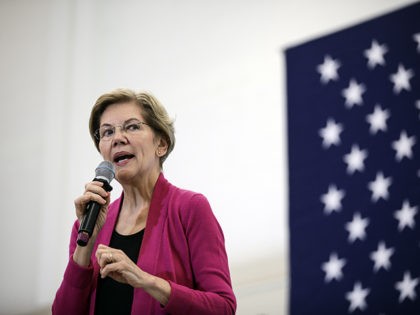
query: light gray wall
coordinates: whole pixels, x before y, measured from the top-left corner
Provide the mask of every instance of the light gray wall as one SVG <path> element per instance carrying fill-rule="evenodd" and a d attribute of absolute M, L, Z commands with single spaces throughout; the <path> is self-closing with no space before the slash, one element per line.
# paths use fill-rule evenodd
<path fill-rule="evenodd" d="M 235 290 L 238 298 L 238 314 L 286 314 L 287 282 L 287 178 L 284 63 L 282 52 L 288 46 L 343 28 L 415 1 L 401 0 L 372 0 L 330 1 L 220 0 L 204 1 L 182 0 L 135 1 L 103 0 L 0 0 L 0 97 L 2 101 L 0 118 L 2 179 L 0 192 L 2 201 L 1 213 L 0 314 L 14 314 L 33 311 L 49 305 L 59 284 L 66 264 L 69 233 L 74 220 L 73 199 L 83 191 L 84 184 L 94 176 L 94 169 L 101 159 L 88 136 L 87 123 L 91 106 L 100 94 L 116 87 L 127 87 L 153 92 L 165 105 L 172 116 L 176 118 L 177 142 L 175 150 L 165 164 L 165 174 L 174 184 L 204 193 L 208 197 L 225 233 Z M 113 197 L 121 190 L 117 187 Z"/>

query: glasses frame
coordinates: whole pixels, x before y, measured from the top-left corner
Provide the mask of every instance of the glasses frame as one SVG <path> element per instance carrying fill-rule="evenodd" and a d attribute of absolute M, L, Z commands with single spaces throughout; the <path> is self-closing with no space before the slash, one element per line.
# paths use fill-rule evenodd
<path fill-rule="evenodd" d="M 94 134 L 95 140 L 96 138 L 99 142 L 102 141 L 109 141 L 113 139 L 115 135 L 116 129 L 118 127 L 119 127 L 121 132 L 127 133 L 130 134 L 130 131 L 127 130 L 127 127 L 134 124 L 139 126 L 144 125 L 150 126 L 149 124 L 135 119 L 129 119 L 122 124 L 116 125 L 109 125 L 107 124 L 102 126 L 95 130 Z M 100 132 L 101 128 L 106 128 L 111 129 L 113 130 L 113 134 L 111 137 L 104 139 L 105 138 L 100 136 Z M 137 130 L 141 130 L 140 128 Z"/>

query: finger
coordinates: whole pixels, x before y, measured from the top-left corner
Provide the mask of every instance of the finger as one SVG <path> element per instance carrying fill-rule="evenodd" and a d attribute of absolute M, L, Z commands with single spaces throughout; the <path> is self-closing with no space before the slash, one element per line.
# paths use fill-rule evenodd
<path fill-rule="evenodd" d="M 103 197 L 103 196 L 93 192 L 86 192 L 85 195 L 89 200 L 90 201 L 94 201 L 100 204 L 105 205 L 107 202 L 107 196 Z"/>
<path fill-rule="evenodd" d="M 110 200 L 110 193 L 106 192 L 103 188 L 103 183 L 98 181 L 93 181 L 85 184 L 85 191 L 82 196 L 78 197 L 74 201 L 78 215 L 84 215 L 84 210 L 87 204 L 91 201 L 97 202 L 102 205 L 106 205 Z"/>
<path fill-rule="evenodd" d="M 74 202 L 76 210 L 76 214 L 79 219 L 84 215 L 87 203 L 90 201 L 89 197 L 85 195 L 79 196 L 81 197 L 76 198 Z"/>
<path fill-rule="evenodd" d="M 97 260 L 99 265 L 102 267 L 115 261 L 114 255 L 114 251 L 110 247 L 100 244 L 95 254 Z"/>
<path fill-rule="evenodd" d="M 109 194 L 103 187 L 104 184 L 101 182 L 97 181 L 93 181 L 88 183 L 85 185 L 85 192 L 89 192 L 88 191 L 99 195 L 103 197 L 104 198 L 106 198 Z"/>
<path fill-rule="evenodd" d="M 109 277 L 113 278 L 117 275 L 122 276 L 123 272 L 122 268 L 124 268 L 124 262 L 122 261 L 116 261 L 116 260 L 113 255 L 112 257 L 113 261 L 109 263 L 104 264 L 104 266 L 100 269 L 100 273 L 102 278 Z M 114 280 L 120 281 L 115 278 Z"/>
<path fill-rule="evenodd" d="M 112 248 L 108 246 L 103 244 L 99 244 L 97 248 L 97 251 L 109 250 Z"/>
<path fill-rule="evenodd" d="M 114 262 L 113 258 L 113 254 L 112 252 L 108 252 L 104 254 L 105 258 L 107 264 L 113 263 Z"/>
<path fill-rule="evenodd" d="M 97 257 L 98 263 L 101 268 L 105 267 L 106 265 L 114 263 L 114 258 L 113 253 L 109 252 L 104 252 Z"/>
<path fill-rule="evenodd" d="M 99 261 L 104 252 L 108 249 L 108 247 L 102 244 L 99 244 L 96 252 L 95 255 L 98 261 Z"/>
<path fill-rule="evenodd" d="M 87 192 L 86 192 L 76 200 L 79 202 L 75 205 L 79 205 L 82 209 L 83 208 L 91 201 L 96 202 L 101 205 L 105 205 L 107 203 L 107 199 L 95 193 L 89 191 Z"/>

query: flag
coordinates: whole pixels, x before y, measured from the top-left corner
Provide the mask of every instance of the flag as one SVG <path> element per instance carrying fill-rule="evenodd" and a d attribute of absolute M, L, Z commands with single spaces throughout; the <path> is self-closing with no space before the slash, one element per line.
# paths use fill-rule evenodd
<path fill-rule="evenodd" d="M 289 309 L 291 315 L 360 314 L 420 314 L 420 67 L 420 2 L 320 38 L 286 49 L 289 182 L 290 280 Z"/>

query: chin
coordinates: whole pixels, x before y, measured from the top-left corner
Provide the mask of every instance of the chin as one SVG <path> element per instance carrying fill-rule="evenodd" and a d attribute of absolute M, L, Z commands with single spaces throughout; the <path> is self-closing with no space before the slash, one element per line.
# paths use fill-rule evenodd
<path fill-rule="evenodd" d="M 129 170 L 117 170 L 115 177 L 121 184 L 124 183 L 129 182 L 133 179 L 134 175 L 133 173 L 128 171 Z"/>

